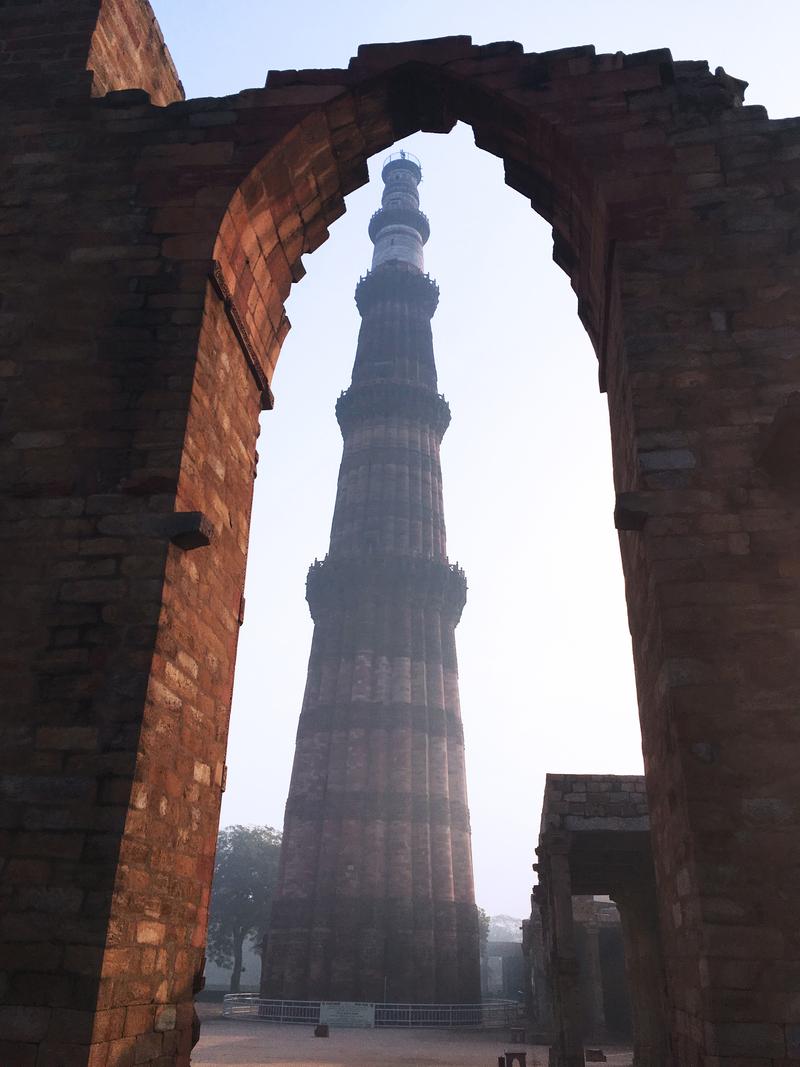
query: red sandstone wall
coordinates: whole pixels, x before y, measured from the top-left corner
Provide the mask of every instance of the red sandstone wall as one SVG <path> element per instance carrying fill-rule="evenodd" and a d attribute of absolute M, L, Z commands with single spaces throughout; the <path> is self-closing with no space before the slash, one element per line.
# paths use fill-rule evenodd
<path fill-rule="evenodd" d="M 29 98 L 39 95 L 88 94 L 89 76 L 85 70 L 90 41 L 97 21 L 99 0 L 46 0 L 41 3 L 8 4 L 0 6 L 0 36 L 3 45 L 0 55 L 0 79 L 3 84 L 3 97 L 6 102 L 16 98 Z"/>
<path fill-rule="evenodd" d="M 0 76 L 6 99 L 44 97 L 58 100 L 68 96 L 103 95 L 112 89 L 139 88 L 149 92 L 154 103 L 163 105 L 183 98 L 183 89 L 148 0 L 40 0 L 0 6 L 0 35 L 3 47 L 0 53 Z"/>
<path fill-rule="evenodd" d="M 147 0 L 102 0 L 98 19 L 92 39 L 87 65 L 93 76 L 92 95 L 101 96 L 110 91 L 129 88 L 139 88 L 149 92 L 153 104 L 164 105 L 184 98 L 183 88 L 150 4 Z M 187 3 L 187 16 L 191 12 Z"/>
<path fill-rule="evenodd" d="M 175 510 L 204 513 L 213 527 L 212 544 L 188 552 L 171 545 L 166 563 L 165 590 L 146 699 L 131 804 L 128 811 L 110 919 L 115 938 L 103 957 L 100 997 L 105 1009 L 98 1017 L 96 1033 L 112 1039 L 108 1056 L 168 1056 L 178 1054 L 185 1063 L 191 1047 L 192 997 L 202 975 L 208 905 L 225 762 L 228 720 L 246 560 L 260 396 L 219 298 L 210 290 L 202 325 Z M 133 1001 L 140 1004 L 135 1013 L 121 1011 Z M 200 318 L 200 308 L 183 313 Z"/>

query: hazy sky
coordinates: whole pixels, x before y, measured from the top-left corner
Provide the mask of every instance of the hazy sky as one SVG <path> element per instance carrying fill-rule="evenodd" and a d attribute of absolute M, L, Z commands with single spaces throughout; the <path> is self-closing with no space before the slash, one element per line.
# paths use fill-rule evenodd
<path fill-rule="evenodd" d="M 470 129 L 460 124 L 450 136 L 418 135 L 403 143 L 422 160 L 421 206 L 432 221 L 425 266 L 440 284 L 441 302 L 433 323 L 440 386 L 454 415 L 442 449 L 449 557 L 466 569 L 470 593 L 457 635 L 478 902 L 492 913 L 527 914 L 545 771 L 636 773 L 642 770 L 632 662 L 613 509 L 606 401 L 597 388 L 597 361 L 577 317 L 568 278 L 552 263 L 550 230 L 521 196 L 504 186 L 501 161 L 475 149 Z M 222 822 L 282 824 L 312 629 L 304 594 L 306 568 L 326 553 L 342 442 L 334 414 L 335 398 L 349 383 L 359 323 L 352 290 L 372 257 L 366 223 L 380 202 L 380 158 L 374 158 L 371 184 L 351 195 L 329 241 L 304 262 L 308 273 L 289 298 L 292 326 L 273 382 L 276 410 L 263 416 L 246 594 L 247 610 L 240 641 Z M 433 0 L 266 3 L 256 0 L 151 0 L 189 96 L 220 95 L 263 84 L 268 69 L 344 66 L 361 43 L 470 33 L 476 43 L 516 39 L 530 52 L 593 43 L 599 52 L 670 47 L 675 59 L 704 59 L 751 83 L 746 102 L 765 104 L 774 118 L 800 113 L 796 58 L 800 3 L 721 0 L 664 3 L 585 0 L 540 3 Z"/>

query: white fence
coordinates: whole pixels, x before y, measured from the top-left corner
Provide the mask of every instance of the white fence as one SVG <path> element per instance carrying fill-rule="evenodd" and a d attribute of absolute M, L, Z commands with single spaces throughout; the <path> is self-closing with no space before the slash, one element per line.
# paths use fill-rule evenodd
<path fill-rule="evenodd" d="M 319 1022 L 320 1002 L 265 1000 L 254 994 L 228 994 L 223 997 L 223 1016 L 235 1018 L 257 1018 L 268 1022 L 283 1023 L 298 1023 L 315 1025 Z"/>
<path fill-rule="evenodd" d="M 488 1001 L 481 1004 L 374 1004 L 374 1023 L 375 1027 L 468 1028 L 497 1028 L 509 1026 L 519 1018 L 521 1005 L 513 1001 Z M 230 1018 L 256 1019 L 276 1023 L 315 1025 L 319 1023 L 322 1002 L 267 1000 L 252 994 L 227 994 L 223 1002 L 223 1016 Z"/>
<path fill-rule="evenodd" d="M 453 1004 L 376 1004 L 375 1025 L 385 1027 L 423 1027 L 432 1028 L 455 1027 L 486 1028 L 507 1026 L 517 1018 L 518 1007 L 515 1002 L 499 1001 L 471 1005 Z"/>

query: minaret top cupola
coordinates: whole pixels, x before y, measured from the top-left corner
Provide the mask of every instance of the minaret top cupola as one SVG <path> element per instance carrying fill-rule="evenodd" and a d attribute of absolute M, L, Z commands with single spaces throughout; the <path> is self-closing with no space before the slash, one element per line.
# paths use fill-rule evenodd
<path fill-rule="evenodd" d="M 389 156 L 382 167 L 382 178 L 384 185 L 381 208 L 372 217 L 369 228 L 369 235 L 374 244 L 372 271 L 388 263 L 399 263 L 422 273 L 424 269 L 423 247 L 429 236 L 430 230 L 427 217 L 419 210 L 418 186 L 422 178 L 421 165 L 415 157 L 403 150 Z"/>

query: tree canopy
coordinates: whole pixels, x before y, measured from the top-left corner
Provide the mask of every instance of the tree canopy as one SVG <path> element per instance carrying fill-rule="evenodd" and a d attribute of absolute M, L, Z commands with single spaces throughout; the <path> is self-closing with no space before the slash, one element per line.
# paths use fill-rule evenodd
<path fill-rule="evenodd" d="M 271 827 L 233 825 L 219 832 L 209 913 L 208 956 L 219 966 L 232 968 L 230 992 L 239 992 L 242 967 L 242 954 L 244 942 L 247 937 L 259 942 L 268 925 L 272 898 L 277 881 L 281 834 Z"/>
<path fill-rule="evenodd" d="M 477 909 L 478 913 L 480 953 L 483 956 L 487 954 L 491 919 L 487 912 L 480 905 Z"/>

